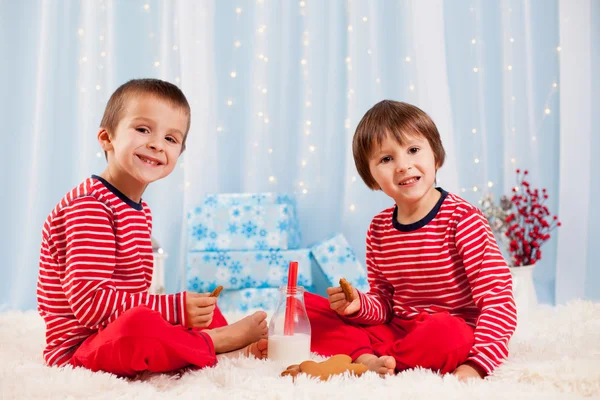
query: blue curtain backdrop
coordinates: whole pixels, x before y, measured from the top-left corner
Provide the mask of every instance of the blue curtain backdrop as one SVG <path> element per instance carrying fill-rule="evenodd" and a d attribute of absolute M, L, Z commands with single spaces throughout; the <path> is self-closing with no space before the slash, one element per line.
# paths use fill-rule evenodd
<path fill-rule="evenodd" d="M 173 175 L 149 187 L 144 197 L 154 212 L 154 235 L 168 254 L 166 277 L 168 291 L 180 291 L 183 278 L 183 236 L 185 211 L 199 202 L 207 192 L 288 192 L 297 195 L 304 245 L 309 245 L 342 231 L 360 259 L 364 261 L 364 236 L 372 215 L 393 203 L 384 194 L 367 189 L 354 169 L 350 144 L 355 127 L 366 110 L 384 98 L 414 103 L 430 114 L 438 124 L 448 156 L 437 183 L 476 204 L 487 191 L 498 197 L 515 186 L 515 168 L 528 169 L 533 186 L 548 188 L 550 210 L 559 213 L 564 225 L 543 248 L 543 257 L 534 274 L 540 301 L 557 304 L 578 297 L 600 299 L 599 211 L 591 204 L 599 189 L 599 140 L 592 127 L 598 127 L 599 81 L 591 77 L 599 72 L 600 3 L 591 0 L 411 1 L 280 1 L 268 0 L 172 1 L 146 0 L 112 1 L 0 1 L 0 55 L 2 134 L 0 181 L 3 222 L 0 232 L 0 308 L 34 309 L 41 227 L 49 212 L 67 191 L 85 178 L 104 169 L 106 163 L 95 138 L 107 97 L 121 84 L 132 78 L 158 77 L 180 85 L 192 105 L 192 127 L 186 151 Z"/>

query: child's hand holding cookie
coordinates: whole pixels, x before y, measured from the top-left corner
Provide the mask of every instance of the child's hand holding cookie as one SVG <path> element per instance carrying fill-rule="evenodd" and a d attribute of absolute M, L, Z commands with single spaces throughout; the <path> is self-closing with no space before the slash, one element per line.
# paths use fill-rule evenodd
<path fill-rule="evenodd" d="M 186 298 L 185 313 L 187 327 L 192 328 L 203 328 L 208 327 L 211 323 L 213 318 L 214 310 L 216 306 L 216 297 L 211 297 L 209 293 L 199 294 L 200 293 L 186 292 Z"/>
<path fill-rule="evenodd" d="M 357 289 L 351 286 L 349 282 L 342 278 L 340 281 L 340 287 L 331 287 L 327 289 L 328 297 L 331 309 L 335 311 L 340 315 L 344 316 L 353 314 L 359 311 L 361 306 L 359 295 Z"/>

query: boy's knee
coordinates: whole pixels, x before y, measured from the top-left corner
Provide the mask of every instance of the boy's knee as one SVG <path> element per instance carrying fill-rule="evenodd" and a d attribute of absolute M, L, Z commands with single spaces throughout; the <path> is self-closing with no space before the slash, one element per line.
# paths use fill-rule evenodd
<path fill-rule="evenodd" d="M 474 333 L 472 328 L 466 324 L 464 320 L 460 318 L 452 316 L 448 313 L 438 313 L 430 316 L 425 324 L 424 328 L 427 332 L 426 334 L 430 341 L 429 345 L 439 354 L 454 352 L 458 350 L 463 349 L 468 352 L 473 345 L 474 341 Z"/>

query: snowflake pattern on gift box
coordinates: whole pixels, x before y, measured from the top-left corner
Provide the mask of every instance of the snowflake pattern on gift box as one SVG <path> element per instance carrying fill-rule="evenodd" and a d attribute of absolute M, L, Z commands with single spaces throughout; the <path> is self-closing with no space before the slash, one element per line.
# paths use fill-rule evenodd
<path fill-rule="evenodd" d="M 280 253 L 279 254 L 279 250 L 271 249 L 269 252 L 268 257 L 267 255 L 269 265 L 279 265 L 283 259 Z"/>
<path fill-rule="evenodd" d="M 238 228 L 237 224 L 234 223 L 230 223 L 228 227 L 228 233 L 232 234 L 236 234 L 238 232 Z"/>
<path fill-rule="evenodd" d="M 269 245 L 263 240 L 262 240 L 255 242 L 254 249 L 257 250 L 267 250 L 269 249 Z"/>
<path fill-rule="evenodd" d="M 190 280 L 188 284 L 188 288 L 190 288 L 196 292 L 199 292 L 200 290 L 200 281 L 198 277 L 197 276 L 190 279 Z"/>
<path fill-rule="evenodd" d="M 232 258 L 227 254 L 227 252 L 222 251 L 218 251 L 213 257 L 213 258 L 216 262 L 217 267 L 218 266 L 222 266 L 220 265 L 226 266 L 228 261 Z"/>
<path fill-rule="evenodd" d="M 201 240 L 208 237 L 208 228 L 201 224 L 199 224 L 194 227 L 194 230 L 193 235 L 196 239 Z"/>
<path fill-rule="evenodd" d="M 247 276 L 241 279 L 241 286 L 244 288 L 250 288 L 255 287 L 257 282 L 251 277 L 253 276 Z"/>
<path fill-rule="evenodd" d="M 241 250 L 277 248 L 285 250 L 300 248 L 300 232 L 295 209 L 296 205 L 295 199 L 288 195 L 278 195 L 270 193 L 256 195 L 252 194 L 218 194 L 208 195 L 201 206 L 194 208 L 188 215 L 188 241 L 190 250 Z M 261 240 L 266 242 L 267 248 L 263 243 L 257 244 Z M 229 240 L 224 240 L 223 235 L 229 236 Z"/>
<path fill-rule="evenodd" d="M 252 221 L 248 221 L 247 223 L 242 224 L 242 231 L 244 235 L 248 238 L 250 238 L 256 235 L 257 226 Z"/>
<path fill-rule="evenodd" d="M 218 202 L 217 200 L 217 196 L 215 195 L 210 195 L 205 198 L 204 204 L 208 206 L 216 206 Z"/>
<path fill-rule="evenodd" d="M 240 274 L 243 269 L 243 268 L 242 264 L 238 261 L 234 261 L 229 265 L 229 269 L 232 274 Z"/>

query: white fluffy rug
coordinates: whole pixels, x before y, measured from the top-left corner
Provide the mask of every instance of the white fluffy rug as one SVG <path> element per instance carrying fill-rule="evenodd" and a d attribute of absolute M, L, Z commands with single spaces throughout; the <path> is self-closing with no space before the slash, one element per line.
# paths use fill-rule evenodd
<path fill-rule="evenodd" d="M 370 372 L 362 377 L 342 376 L 323 382 L 301 377 L 294 382 L 288 377 L 279 377 L 280 369 L 271 362 L 252 359 L 222 360 L 215 368 L 185 373 L 180 379 L 163 375 L 156 375 L 145 381 L 130 381 L 117 378 L 113 375 L 68 368 L 61 369 L 44 367 L 41 356 L 44 337 L 43 322 L 35 312 L 0 312 L 0 399 L 101 399 L 163 399 L 167 398 L 190 399 L 208 398 L 217 399 L 323 399 L 461 399 L 557 399 L 600 398 L 600 303 L 574 301 L 565 306 L 539 308 L 527 323 L 523 323 L 512 340 L 510 358 L 494 375 L 485 380 L 460 383 L 452 376 L 440 376 L 425 370 L 409 371 L 383 379 Z"/>

